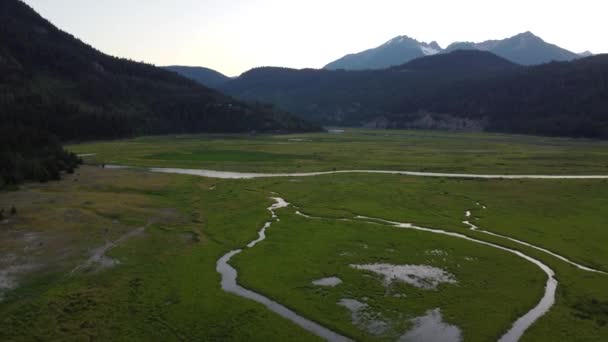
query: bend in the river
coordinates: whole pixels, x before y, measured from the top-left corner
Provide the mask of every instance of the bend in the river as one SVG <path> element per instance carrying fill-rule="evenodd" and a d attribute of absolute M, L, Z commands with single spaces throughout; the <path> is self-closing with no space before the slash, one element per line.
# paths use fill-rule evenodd
<path fill-rule="evenodd" d="M 545 248 L 534 245 L 524 241 L 520 240 L 504 235 L 481 229 L 470 221 L 466 220 L 461 222 L 470 228 L 470 230 L 501 238 L 535 249 L 550 255 L 579 269 L 584 271 L 603 274 L 608 275 L 608 273 L 603 271 L 591 268 L 577 263 L 563 256 L 549 250 Z M 467 211 L 466 217 L 470 217 L 472 212 Z"/>
<path fill-rule="evenodd" d="M 420 227 L 407 223 L 394 222 L 381 219 L 362 216 L 356 216 L 355 219 L 368 223 L 375 223 L 382 222 L 398 228 L 411 229 L 454 237 L 495 248 L 512 253 L 538 266 L 548 277 L 545 287 L 545 293 L 538 304 L 515 322 L 509 330 L 501 337 L 500 342 L 514 342 L 519 340 L 526 330 L 552 307 L 555 301 L 555 295 L 558 282 L 552 269 L 538 260 L 519 251 L 470 237 L 462 234 L 436 229 Z M 272 311 L 291 321 L 305 329 L 329 341 L 349 341 L 349 339 L 318 324 L 301 316 L 284 306 L 260 294 L 240 286 L 237 282 L 238 272 L 228 264 L 232 257 L 242 252 L 242 249 L 237 249 L 226 254 L 217 261 L 216 269 L 222 276 L 221 285 L 223 290 L 260 303 Z M 289 205 L 284 199 L 276 197 L 274 204 L 268 208 L 272 215 L 273 219 L 278 220 L 275 210 Z M 253 248 L 258 243 L 264 240 L 266 230 L 272 225 L 272 221 L 268 221 L 259 232 L 259 238 L 247 244 L 249 248 Z M 324 219 L 319 217 L 312 217 L 302 214 L 298 210 L 299 216 L 309 219 Z"/>
<path fill-rule="evenodd" d="M 242 248 L 231 251 L 220 258 L 216 264 L 216 271 L 221 274 L 221 286 L 224 291 L 237 295 L 241 297 L 253 300 L 265 306 L 270 310 L 291 321 L 306 330 L 320 337 L 333 342 L 351 341 L 350 339 L 328 329 L 317 323 L 303 317 L 284 306 L 260 294 L 240 286 L 237 282 L 238 272 L 229 263 L 232 257 L 242 252 Z M 272 216 L 272 220 L 278 220 L 275 210 L 286 207 L 290 204 L 281 198 L 277 197 L 271 198 L 276 202 L 268 208 Z M 248 244 L 247 247 L 251 249 L 266 238 L 265 232 L 272 225 L 273 221 L 268 221 L 258 233 L 259 237 Z"/>
<path fill-rule="evenodd" d="M 526 330 L 552 307 L 555 301 L 555 294 L 558 283 L 555 277 L 555 273 L 551 268 L 540 261 L 519 251 L 477 239 L 458 233 L 445 231 L 443 230 L 416 226 L 412 224 L 389 221 L 381 219 L 362 216 L 357 216 L 356 218 L 363 221 L 372 223 L 383 222 L 398 228 L 418 230 L 436 234 L 445 235 L 462 239 L 499 249 L 516 255 L 536 265 L 548 276 L 545 288 L 545 293 L 537 305 L 517 320 L 507 332 L 500 338 L 499 342 L 514 342 L 519 340 Z"/>

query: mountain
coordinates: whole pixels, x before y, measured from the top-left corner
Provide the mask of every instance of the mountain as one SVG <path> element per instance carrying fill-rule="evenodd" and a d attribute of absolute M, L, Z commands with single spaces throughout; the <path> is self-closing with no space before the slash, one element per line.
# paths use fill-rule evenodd
<path fill-rule="evenodd" d="M 588 51 L 581 52 L 583 53 L 578 53 L 579 56 L 584 57 L 589 57 L 595 55 L 592 52 L 587 50 Z"/>
<path fill-rule="evenodd" d="M 377 48 L 367 50 L 359 53 L 347 55 L 325 66 L 324 69 L 333 70 L 341 69 L 350 70 L 382 69 L 402 64 L 410 60 L 423 56 L 436 54 L 441 51 L 441 47 L 435 42 L 430 43 L 420 42 L 412 38 L 405 36 L 400 36 L 392 39 Z"/>
<path fill-rule="evenodd" d="M 462 50 L 457 50 L 450 53 L 444 53 L 433 55 L 423 58 L 418 58 L 401 65 L 391 68 L 396 71 L 423 71 L 436 72 L 455 73 L 471 72 L 475 73 L 480 72 L 488 72 L 492 70 L 503 70 L 516 68 L 516 64 L 494 54 L 486 51 Z"/>
<path fill-rule="evenodd" d="M 254 69 L 225 84 L 221 89 L 234 96 L 251 101 L 267 101 L 306 119 L 329 125 L 345 125 L 387 128 L 406 128 L 484 130 L 502 132 L 579 137 L 608 138 L 608 55 L 599 55 L 566 62 L 554 62 L 536 66 L 520 66 L 487 51 L 471 50 L 458 50 L 452 52 L 419 58 L 399 66 L 381 70 L 364 70 L 360 71 L 269 68 Z"/>
<path fill-rule="evenodd" d="M 330 125 L 364 125 L 374 116 L 401 110 L 403 102 L 413 101 L 427 93 L 431 93 L 441 85 L 458 81 L 485 78 L 520 67 L 488 52 L 478 51 L 456 51 L 448 54 L 423 57 L 390 69 L 349 71 L 343 70 L 318 70 L 310 69 L 298 70 L 282 68 L 257 68 L 249 71 L 220 87 L 224 92 L 247 101 L 263 101 L 272 103 L 303 118 Z"/>
<path fill-rule="evenodd" d="M 289 131 L 313 130 L 317 127 L 266 105 L 249 105 L 226 96 L 172 72 L 150 65 L 106 55 L 55 27 L 22 1 L 16 0 L 1 0 L 0 5 L 0 130 L 2 134 L 0 150 L 0 183 L 16 183 L 24 179 L 53 179 L 63 170 L 68 170 L 74 166 L 73 158 L 62 152 L 59 141 L 105 138 L 114 138 L 145 134 L 210 132 Z"/>
<path fill-rule="evenodd" d="M 427 44 L 405 36 L 397 37 L 378 47 L 355 54 L 351 54 L 329 64 L 324 68 L 331 70 L 341 69 L 350 70 L 381 69 L 405 63 L 416 58 L 459 50 L 477 50 L 488 51 L 518 64 L 527 65 L 535 65 L 555 61 L 567 61 L 586 56 L 574 53 L 544 41 L 530 32 L 525 32 L 503 40 L 491 40 L 479 43 L 467 42 L 456 42 L 443 49 L 435 42 Z"/>
<path fill-rule="evenodd" d="M 539 37 L 528 31 L 503 40 L 490 40 L 479 43 L 461 42 L 452 44 L 446 48 L 447 52 L 459 49 L 476 49 L 484 51 L 489 51 L 497 55 L 505 58 L 513 62 L 524 65 L 536 65 L 553 61 L 570 61 L 581 57 L 580 55 L 546 42 Z"/>
<path fill-rule="evenodd" d="M 221 73 L 211 69 L 202 67 L 176 66 L 165 66 L 164 69 L 175 72 L 187 78 L 197 82 L 205 86 L 212 88 L 216 88 L 221 85 L 229 81 L 231 78 Z"/>

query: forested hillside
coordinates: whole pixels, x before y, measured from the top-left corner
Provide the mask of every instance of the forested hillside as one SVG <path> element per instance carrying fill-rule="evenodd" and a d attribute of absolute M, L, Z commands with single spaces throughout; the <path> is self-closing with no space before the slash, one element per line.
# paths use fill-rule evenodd
<path fill-rule="evenodd" d="M 120 137 L 147 134 L 206 132 L 291 131 L 313 130 L 317 127 L 266 105 L 251 106 L 230 98 L 176 74 L 151 65 L 105 55 L 70 35 L 58 29 L 19 0 L 1 0 L 0 5 L 0 113 L 0 120 L 4 134 L 15 134 L 6 141 L 20 141 L 24 131 L 35 135 L 32 140 L 77 140 Z M 3 156 L 12 154 L 11 160 L 30 159 L 21 146 L 5 143 Z M 2 162 L 3 175 L 17 170 L 3 157 Z"/>
<path fill-rule="evenodd" d="M 226 92 L 243 99 L 271 102 L 302 117 L 326 124 L 397 128 L 452 129 L 476 130 L 577 137 L 608 138 L 608 55 L 599 55 L 568 62 L 556 62 L 535 66 L 520 66 L 487 52 L 472 50 L 458 50 L 453 52 L 420 58 L 390 69 L 361 71 L 297 70 L 273 68 L 253 69 L 222 87 Z"/>
<path fill-rule="evenodd" d="M 451 85 L 443 88 L 424 100 L 421 105 L 426 110 L 437 113 L 450 113 L 457 116 L 486 121 L 488 130 L 494 131 L 557 136 L 586 137 L 608 139 L 608 55 L 598 55 L 569 62 L 555 62 L 533 67 L 527 67 L 483 81 L 474 81 Z"/>

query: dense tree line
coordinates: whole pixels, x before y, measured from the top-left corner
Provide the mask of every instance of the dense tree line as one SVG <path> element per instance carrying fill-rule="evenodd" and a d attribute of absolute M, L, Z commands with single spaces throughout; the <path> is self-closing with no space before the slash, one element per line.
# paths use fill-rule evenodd
<path fill-rule="evenodd" d="M 252 105 L 233 99 L 172 72 L 151 65 L 105 55 L 67 33 L 59 30 L 20 0 L 1 0 L 0 5 L 0 124 L 4 133 L 16 130 L 15 136 L 4 137 L 10 141 L 24 140 L 23 134 L 35 134 L 27 148 L 44 147 L 36 142 L 46 139 L 57 162 L 56 169 L 66 169 L 58 162 L 63 159 L 52 141 L 73 141 L 91 139 L 125 137 L 148 134 L 215 132 L 241 132 L 258 131 L 279 132 L 316 130 L 320 128 L 270 106 Z M 31 153 L 18 150 L 16 145 L 3 145 L 2 165 L 14 165 L 14 161 Z M 24 179 L 45 178 L 32 176 L 26 171 Z"/>
<path fill-rule="evenodd" d="M 72 173 L 81 162 L 77 156 L 64 150 L 57 138 L 45 131 L 18 126 L 1 125 L 0 130 L 0 188 L 16 185 L 26 180 L 34 180 L 43 182 L 59 179 L 62 172 Z"/>

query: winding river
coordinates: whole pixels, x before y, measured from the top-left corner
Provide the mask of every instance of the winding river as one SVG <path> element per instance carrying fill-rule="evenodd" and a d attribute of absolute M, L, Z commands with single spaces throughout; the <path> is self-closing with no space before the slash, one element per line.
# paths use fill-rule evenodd
<path fill-rule="evenodd" d="M 437 229 L 421 227 L 408 223 L 395 222 L 381 219 L 363 216 L 355 216 L 354 219 L 367 223 L 375 224 L 382 223 L 402 229 L 411 229 L 458 238 L 505 251 L 516 255 L 538 266 L 547 276 L 544 295 L 536 306 L 518 319 L 506 333 L 500 338 L 499 342 L 514 342 L 519 340 L 526 330 L 552 307 L 555 301 L 555 294 L 558 283 L 555 277 L 555 273 L 550 267 L 538 260 L 519 251 L 477 239 L 458 233 Z M 238 272 L 228 264 L 232 257 L 242 252 L 242 248 L 228 252 L 217 261 L 216 270 L 222 275 L 221 286 L 224 291 L 261 303 L 274 312 L 291 321 L 305 329 L 329 341 L 349 341 L 349 339 L 297 314 L 293 311 L 278 303 L 260 294 L 238 285 L 237 280 Z M 268 208 L 272 216 L 272 220 L 279 220 L 275 210 L 287 207 L 289 204 L 283 198 L 274 197 L 275 203 Z M 271 227 L 273 221 L 268 221 L 258 233 L 259 237 L 248 244 L 247 248 L 252 248 L 266 238 L 265 231 Z M 312 217 L 297 211 L 299 216 L 309 219 L 332 219 L 317 217 Z"/>
<path fill-rule="evenodd" d="M 468 226 L 471 230 L 479 232 L 511 241 L 543 252 L 561 260 L 584 271 L 604 274 L 608 274 L 608 273 L 579 264 L 563 256 L 550 251 L 544 248 L 528 243 L 524 241 L 513 238 L 503 235 L 480 229 L 479 227 L 472 223 L 468 220 L 461 222 Z M 472 212 L 467 211 L 466 217 L 470 217 Z"/>
<path fill-rule="evenodd" d="M 463 178 L 490 179 L 608 179 L 608 175 L 502 175 L 480 174 L 440 173 L 405 171 L 379 170 L 346 170 L 319 172 L 289 173 L 253 173 L 241 172 L 219 171 L 199 169 L 163 168 L 150 168 L 149 171 L 156 172 L 192 175 L 210 178 L 233 179 L 273 178 L 276 177 L 306 177 L 335 174 L 354 173 L 383 174 L 402 175 L 424 177 Z"/>
<path fill-rule="evenodd" d="M 260 294 L 238 285 L 237 281 L 238 273 L 229 263 L 232 258 L 244 250 L 241 249 L 231 251 L 223 256 L 216 262 L 216 271 L 221 274 L 221 286 L 224 291 L 237 295 L 241 297 L 253 300 L 263 305 L 272 311 L 298 325 L 304 329 L 320 337 L 333 342 L 351 341 L 351 340 L 316 323 L 299 315 L 295 312 L 284 306 Z M 271 198 L 276 202 L 268 208 L 272 216 L 272 220 L 278 220 L 275 210 L 286 207 L 290 204 L 281 198 Z M 268 221 L 258 233 L 259 237 L 247 245 L 248 248 L 253 248 L 258 243 L 266 239 L 265 231 L 272 226 L 273 221 Z"/>

